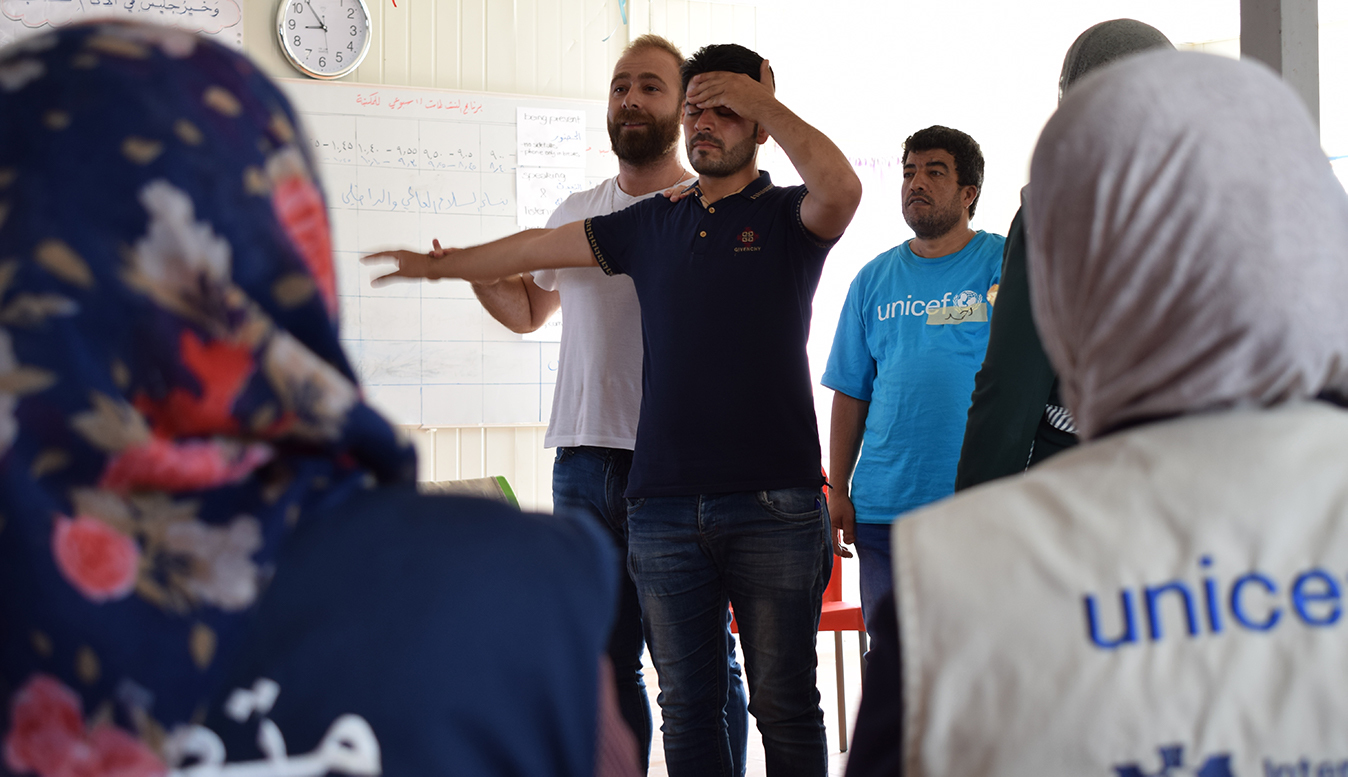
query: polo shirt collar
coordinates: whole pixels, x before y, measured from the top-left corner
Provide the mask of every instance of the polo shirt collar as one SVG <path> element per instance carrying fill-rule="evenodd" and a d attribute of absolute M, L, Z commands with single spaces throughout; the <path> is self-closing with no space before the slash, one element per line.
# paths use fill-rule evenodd
<path fill-rule="evenodd" d="M 721 199 L 727 199 L 734 196 L 741 196 L 752 201 L 773 187 L 769 173 L 765 170 L 760 170 L 759 176 L 739 190 Z M 693 193 L 704 208 L 708 207 L 701 189 L 699 180 L 694 186 Z"/>

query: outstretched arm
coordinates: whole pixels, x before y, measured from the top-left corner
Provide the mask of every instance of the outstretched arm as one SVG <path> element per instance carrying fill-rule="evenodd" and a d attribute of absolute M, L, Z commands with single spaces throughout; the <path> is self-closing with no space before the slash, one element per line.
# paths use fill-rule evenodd
<path fill-rule="evenodd" d="M 686 102 L 698 109 L 725 107 L 746 119 L 757 122 L 781 147 L 793 164 L 809 191 L 802 204 L 801 215 L 806 228 L 819 238 L 832 239 L 841 236 L 855 214 L 862 195 L 862 185 L 847 158 L 827 136 L 805 122 L 775 98 L 775 87 L 768 61 L 763 60 L 759 82 L 743 74 L 720 71 L 698 74 L 688 84 Z"/>
<path fill-rule="evenodd" d="M 396 262 L 396 269 L 374 279 L 374 285 L 381 285 L 400 278 L 425 279 L 457 278 L 470 281 L 485 282 L 535 270 L 593 266 L 597 265 L 584 231 L 584 222 L 574 222 L 555 229 L 538 229 L 526 230 L 480 246 L 450 251 L 440 257 L 404 250 L 379 252 L 361 258 L 368 263 Z"/>
<path fill-rule="evenodd" d="M 537 331 L 560 307 L 560 294 L 556 291 L 547 291 L 538 286 L 532 275 L 527 274 L 513 275 L 494 281 L 473 282 L 471 286 L 477 298 L 489 315 L 512 331 L 521 334 Z M 433 240 L 433 249 L 430 253 L 431 259 L 437 259 L 459 249 L 443 248 L 438 240 Z"/>

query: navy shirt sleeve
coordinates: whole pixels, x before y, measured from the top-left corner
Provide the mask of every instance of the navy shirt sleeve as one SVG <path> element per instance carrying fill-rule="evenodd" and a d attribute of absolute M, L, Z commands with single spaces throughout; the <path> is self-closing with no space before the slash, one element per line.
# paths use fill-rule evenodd
<path fill-rule="evenodd" d="M 626 208 L 607 215 L 598 216 L 586 219 L 584 225 L 586 236 L 593 254 L 600 268 L 608 275 L 632 274 L 631 262 L 644 252 L 632 250 L 644 237 L 649 235 L 653 224 L 650 217 L 654 206 L 662 203 L 669 205 L 661 196 L 636 203 Z"/>
<path fill-rule="evenodd" d="M 841 239 L 841 235 L 835 238 L 827 240 L 816 235 L 804 225 L 801 210 L 804 198 L 808 193 L 807 187 L 801 185 L 791 202 L 791 209 L 796 227 L 807 240 L 814 246 L 826 251 L 830 249 Z"/>

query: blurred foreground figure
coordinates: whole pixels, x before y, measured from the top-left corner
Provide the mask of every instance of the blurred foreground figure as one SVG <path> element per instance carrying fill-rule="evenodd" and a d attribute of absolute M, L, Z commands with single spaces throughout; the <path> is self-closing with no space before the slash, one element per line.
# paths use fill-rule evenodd
<path fill-rule="evenodd" d="M 602 755 L 622 751 L 622 741 L 596 750 L 603 649 L 616 596 L 611 553 L 591 528 L 473 499 L 418 497 L 413 488 L 415 457 L 363 400 L 337 338 L 335 286 L 326 209 L 295 118 L 282 94 L 242 56 L 190 35 L 155 27 L 107 24 L 75 27 L 25 41 L 0 53 L 0 647 L 0 773 L 17 775 L 150 777 L 178 767 L 184 775 L 454 774 L 592 774 Z M 483 553 L 484 535 L 509 556 Z"/>
<path fill-rule="evenodd" d="M 1342 618 L 1348 556 L 1348 417 L 1341 405 L 1348 378 L 1348 323 L 1339 296 L 1348 281 L 1348 196 L 1333 176 L 1304 107 L 1290 89 L 1264 67 L 1205 55 L 1163 52 L 1140 55 L 1090 76 L 1067 96 L 1035 148 L 1026 221 L 1035 318 L 1084 443 L 1019 477 L 968 491 L 901 522 L 895 533 L 897 612 L 902 644 L 902 724 L 881 732 L 905 773 L 952 775 L 1338 774 L 1342 769 L 1348 706 L 1348 625 Z"/>

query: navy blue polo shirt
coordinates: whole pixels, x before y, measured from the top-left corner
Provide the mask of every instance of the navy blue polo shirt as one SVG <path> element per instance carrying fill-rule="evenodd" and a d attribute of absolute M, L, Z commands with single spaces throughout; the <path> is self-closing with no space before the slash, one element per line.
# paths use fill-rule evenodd
<path fill-rule="evenodd" d="M 675 203 L 658 196 L 612 214 L 586 220 L 586 233 L 599 266 L 607 273 L 631 276 L 641 305 L 644 344 L 643 397 L 627 497 L 638 497 L 767 490 L 821 484 L 820 450 L 806 347 L 815 292 L 827 253 L 834 243 L 808 233 L 799 215 L 806 187 L 774 187 L 766 171 L 745 188 L 706 207 L 696 195 Z"/>

